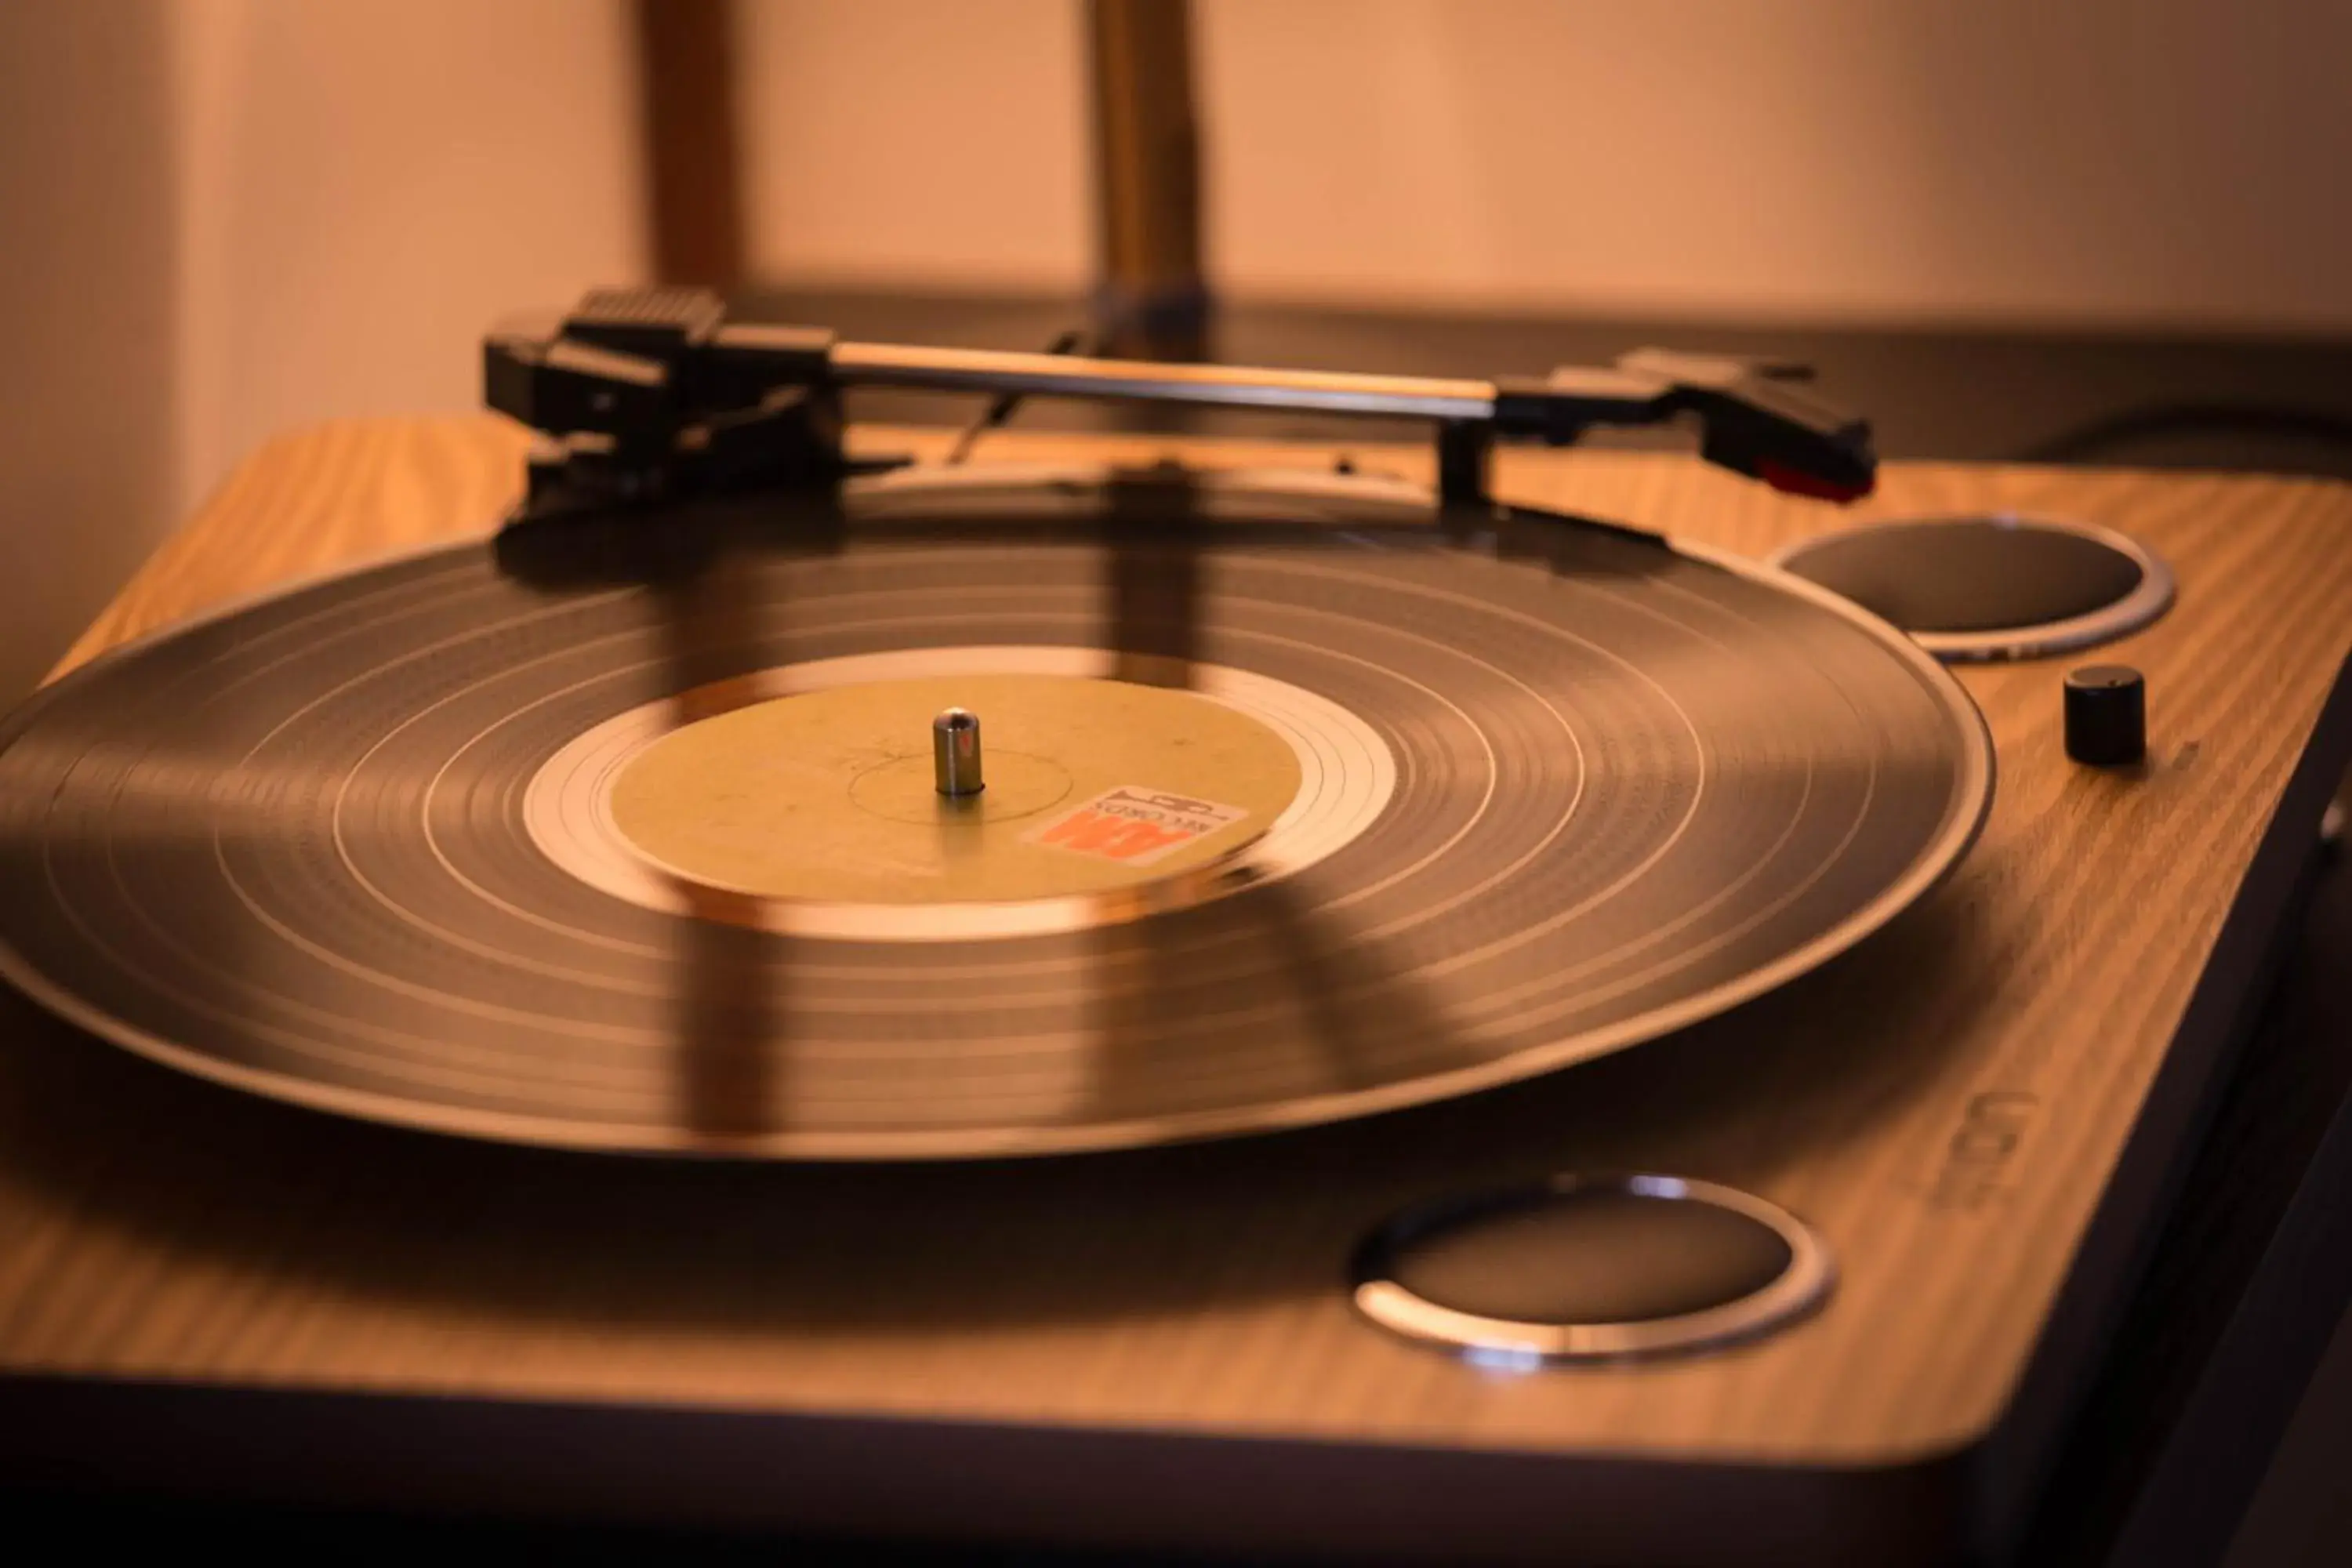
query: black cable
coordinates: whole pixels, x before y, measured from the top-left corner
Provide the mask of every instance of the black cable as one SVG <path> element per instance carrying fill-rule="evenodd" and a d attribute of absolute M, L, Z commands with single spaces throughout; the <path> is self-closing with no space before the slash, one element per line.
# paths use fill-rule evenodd
<path fill-rule="evenodd" d="M 1006 423 L 1027 395 L 1022 393 L 1007 393 L 998 395 L 977 418 L 962 431 L 944 459 L 946 465 L 962 464 L 981 436 Z M 1086 334 L 1076 329 L 1060 333 L 1044 352 L 1052 355 L 1065 355 L 1078 352 L 1087 341 Z"/>

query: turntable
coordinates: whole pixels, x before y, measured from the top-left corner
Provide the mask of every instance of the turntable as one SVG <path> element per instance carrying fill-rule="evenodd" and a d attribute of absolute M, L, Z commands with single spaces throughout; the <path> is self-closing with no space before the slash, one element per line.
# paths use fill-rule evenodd
<path fill-rule="evenodd" d="M 0 1392 L 18 1462 L 278 1495 L 842 1531 L 1310 1552 L 1622 1561 L 1947 1560 L 2013 1542 L 2166 1204 L 2351 746 L 2352 499 L 2314 482 L 1898 468 L 1854 518 L 1876 475 L 1867 434 L 1779 368 L 1658 353 L 1517 384 L 906 349 L 728 320 L 698 294 L 596 295 L 565 321 L 491 336 L 489 397 L 539 437 L 494 422 L 332 429 L 268 451 L 135 582 L 0 742 L 0 961 L 51 1015 L 5 1052 Z M 1066 396 L 1428 419 L 1434 450 L 990 433 L 986 446 L 842 425 L 841 393 L 868 384 Z M 1668 420 L 1696 426 L 1702 457 L 1496 448 Z M 2061 682 L 2087 647 L 2125 673 Z"/>

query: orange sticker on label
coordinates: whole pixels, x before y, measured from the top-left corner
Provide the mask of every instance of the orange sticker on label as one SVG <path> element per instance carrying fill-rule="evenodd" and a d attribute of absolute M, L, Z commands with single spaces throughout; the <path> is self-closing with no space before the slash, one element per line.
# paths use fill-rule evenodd
<path fill-rule="evenodd" d="M 1249 816 L 1245 809 L 1133 786 L 1119 786 L 1097 795 L 1023 836 L 1024 841 L 1129 865 L 1148 865 Z"/>

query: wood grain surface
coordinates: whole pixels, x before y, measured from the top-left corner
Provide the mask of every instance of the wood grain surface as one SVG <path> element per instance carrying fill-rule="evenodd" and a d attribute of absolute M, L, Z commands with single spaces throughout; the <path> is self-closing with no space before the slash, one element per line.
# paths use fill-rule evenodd
<path fill-rule="evenodd" d="M 1499 495 L 1625 521 L 1748 552 L 1874 515 L 2011 510 L 2099 521 L 2148 542 L 2179 575 L 2176 609 L 2105 653 L 2147 673 L 2151 752 L 2141 768 L 2104 773 L 2070 764 L 2060 743 L 2060 659 L 1962 671 L 1995 736 L 2000 779 L 1986 837 L 1952 880 L 1857 952 L 1720 1021 L 1533 1084 L 1424 1111 L 1234 1144 L 965 1168 L 792 1169 L 601 1159 L 436 1140 L 275 1107 L 176 1077 L 11 1009 L 0 1058 L 0 1377 L 58 1374 L 1066 1426 L 1745 1467 L 1882 1469 L 1969 1456 L 1971 1507 L 2011 1515 L 2117 1297 L 2352 733 L 2347 702 L 2323 712 L 2352 647 L 2352 489 L 2290 479 L 1902 465 L 1853 512 L 1787 499 L 1676 456 L 1509 452 L 1498 460 Z M 1625 1166 L 1661 1169 L 1743 1184 L 1794 1208 L 1830 1240 L 1843 1278 L 1824 1311 L 1759 1344 L 1692 1360 L 1499 1377 L 1385 1337 L 1352 1315 L 1341 1273 L 1355 1238 L 1396 1205 L 1487 1179 Z M 331 426 L 267 447 L 122 591 L 66 663 L 268 583 L 494 524 L 517 489 L 523 440 L 492 419 L 455 418 Z M 1159 456 L 1255 467 L 1330 451 L 1007 434 L 983 444 L 983 460 Z M 1425 473 L 1418 449 L 1361 451 L 1366 468 Z M 942 437 L 866 431 L 868 447 L 920 448 Z"/>

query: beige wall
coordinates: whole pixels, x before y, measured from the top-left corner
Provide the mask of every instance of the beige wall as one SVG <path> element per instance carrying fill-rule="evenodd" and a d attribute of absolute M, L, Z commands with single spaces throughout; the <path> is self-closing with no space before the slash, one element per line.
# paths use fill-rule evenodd
<path fill-rule="evenodd" d="M 983 289 L 1077 288 L 1087 267 L 1086 129 L 1078 70 L 1080 0 L 736 0 L 743 176 L 752 266 L 772 276 Z"/>
<path fill-rule="evenodd" d="M 475 406 L 480 330 L 499 313 L 639 273 L 638 175 L 625 19 L 619 0 L 112 0 L 0 5 L 0 337 L 41 384 L 9 384 L 0 442 L 0 695 L 28 686 L 170 523 L 194 507 L 236 460 L 276 431 L 336 416 Z"/>
<path fill-rule="evenodd" d="M 1216 274 L 1232 294 L 1455 306 L 1846 320 L 2351 330 L 2352 5 L 2333 0 L 1195 0 Z M 742 0 L 757 259 L 778 277 L 1065 289 L 1084 281 L 1087 252 L 1076 0 Z"/>
<path fill-rule="evenodd" d="M 0 5 L 0 342 L 6 355 L 0 374 L 0 705 L 15 699 L 144 552 L 175 507 L 171 460 L 175 429 L 172 342 L 175 319 L 169 0 L 125 0 L 106 6 Z"/>
<path fill-rule="evenodd" d="M 472 407 L 479 403 L 478 338 L 494 318 L 523 307 L 562 304 L 593 283 L 632 279 L 642 269 L 638 153 L 627 30 L 618 0 L 182 0 L 179 51 L 182 496 L 200 490 L 269 433 L 328 416 Z"/>

